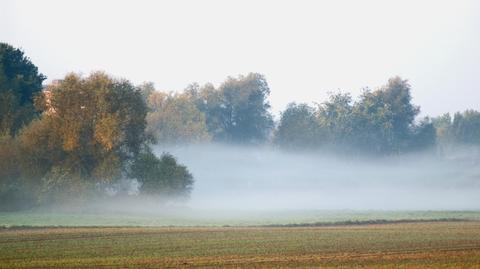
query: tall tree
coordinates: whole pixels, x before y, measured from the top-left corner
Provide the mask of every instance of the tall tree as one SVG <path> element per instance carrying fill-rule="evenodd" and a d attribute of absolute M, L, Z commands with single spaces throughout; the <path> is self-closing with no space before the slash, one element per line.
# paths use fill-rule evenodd
<path fill-rule="evenodd" d="M 473 110 L 467 110 L 462 113 L 459 112 L 455 113 L 451 127 L 451 134 L 454 142 L 458 143 L 469 144 L 473 144 L 480 145 L 480 112 Z"/>
<path fill-rule="evenodd" d="M 398 143 L 403 143 L 404 140 L 408 140 L 410 129 L 414 123 L 415 117 L 420 113 L 420 108 L 412 104 L 411 87 L 407 80 L 404 80 L 399 77 L 394 77 L 389 79 L 388 83 L 378 91 L 378 95 L 383 101 L 383 102 L 389 106 L 392 113 L 392 126 L 394 135 L 394 139 L 398 141 Z"/>
<path fill-rule="evenodd" d="M 393 151 L 394 145 L 392 115 L 391 107 L 386 104 L 373 92 L 366 90 L 355 104 L 353 108 L 353 127 L 355 136 L 353 138 L 355 146 L 365 151 L 383 154 L 389 153 Z"/>
<path fill-rule="evenodd" d="M 375 91 L 365 90 L 360 99 L 354 106 L 354 125 L 356 135 L 358 140 L 357 145 L 367 148 L 373 149 L 375 152 L 383 154 L 398 153 L 407 148 L 410 142 L 412 129 L 414 126 L 414 119 L 419 112 L 419 108 L 411 103 L 411 99 L 410 86 L 407 81 L 398 77 L 390 78 L 386 85 Z"/>
<path fill-rule="evenodd" d="M 207 120 L 207 126 L 210 133 L 216 141 L 247 144 L 257 144 L 265 141 L 270 134 L 273 127 L 273 118 L 269 111 L 270 107 L 267 97 L 269 96 L 270 92 L 267 82 L 263 75 L 255 73 L 251 73 L 246 76 L 240 76 L 236 78 L 229 77 L 216 91 L 211 84 L 201 89 L 198 95 L 200 99 L 197 103 L 200 109 L 205 113 Z"/>
<path fill-rule="evenodd" d="M 431 119 L 433 125 L 436 131 L 437 142 L 442 145 L 443 145 L 447 144 L 451 142 L 451 131 L 452 119 L 450 115 L 450 113 L 446 113 L 442 115 Z"/>
<path fill-rule="evenodd" d="M 33 103 L 35 95 L 41 91 L 42 87 L 42 83 L 46 77 L 38 72 L 38 68 L 31 62 L 29 58 L 24 55 L 24 52 L 5 43 L 0 43 L 0 135 L 14 135 L 25 125 L 33 119 L 36 114 Z"/>
<path fill-rule="evenodd" d="M 129 163 L 133 162 L 145 146 L 145 126 L 146 106 L 140 93 L 129 81 L 113 79 L 105 74 L 97 71 L 85 79 L 75 74 L 69 74 L 62 80 L 55 82 L 47 87 L 42 98 L 38 99 L 37 104 L 44 112 L 39 120 L 33 122 L 21 132 L 19 139 L 24 152 L 27 165 L 24 172 L 31 179 L 41 179 L 40 183 L 44 188 L 47 196 L 53 196 L 60 189 L 66 191 L 65 187 L 76 187 L 70 192 L 78 193 L 80 188 L 87 185 L 109 184 L 123 177 L 128 171 Z"/>
<path fill-rule="evenodd" d="M 130 82 L 120 79 L 114 79 L 101 72 L 96 72 L 87 77 L 71 74 L 47 87 L 41 97 L 37 99 L 36 105 L 44 111 L 40 119 L 34 121 L 20 133 L 19 138 L 21 150 L 26 153 L 22 160 L 25 164 L 23 174 L 39 187 L 42 202 L 55 202 L 57 198 L 62 200 L 69 197 L 79 197 L 89 189 L 99 190 L 99 186 L 112 187 L 123 178 L 135 179 L 147 185 L 141 187 L 142 192 L 151 193 L 164 193 L 166 189 L 155 188 L 150 190 L 148 185 L 178 189 L 184 187 L 186 195 L 193 181 L 186 168 L 165 158 L 159 159 L 151 152 L 145 132 L 147 108 L 145 97 L 139 87 L 134 87 Z M 186 172 L 171 178 L 170 171 L 178 171 Z M 145 173 L 139 173 L 134 167 L 142 167 Z M 164 183 L 155 185 L 154 181 L 161 181 Z"/>
<path fill-rule="evenodd" d="M 352 133 L 352 99 L 350 94 L 338 93 L 333 93 L 329 95 L 329 100 L 319 105 L 319 111 L 318 115 L 320 124 L 327 134 L 326 141 L 329 145 L 338 149 L 350 146 Z"/>
<path fill-rule="evenodd" d="M 167 144 L 192 143 L 201 142 L 210 140 L 210 136 L 207 129 L 205 114 L 199 110 L 195 103 L 194 97 L 192 97 L 190 92 L 186 92 L 178 94 L 164 93 L 155 91 L 150 94 L 147 99 L 149 110 L 147 117 L 147 133 L 151 135 L 158 143 Z"/>
<path fill-rule="evenodd" d="M 326 141 L 321 141 L 323 137 L 322 136 L 316 110 L 312 107 L 306 104 L 300 104 L 290 103 L 285 110 L 281 114 L 281 118 L 275 133 L 275 138 L 274 142 L 281 147 L 292 149 L 311 149 L 317 147 L 321 143 Z"/>

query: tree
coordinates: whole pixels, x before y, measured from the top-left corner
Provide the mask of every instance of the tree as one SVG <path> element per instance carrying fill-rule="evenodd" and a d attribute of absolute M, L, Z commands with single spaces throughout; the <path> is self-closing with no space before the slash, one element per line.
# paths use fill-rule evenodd
<path fill-rule="evenodd" d="M 48 85 L 36 104 L 44 112 L 39 119 L 34 121 L 21 131 L 18 137 L 22 154 L 22 177 L 33 186 L 37 186 L 42 201 L 53 201 L 49 198 L 60 196 L 70 197 L 64 193 L 76 194 L 79 198 L 82 192 L 93 186 L 111 184 L 120 179 L 127 173 L 130 165 L 146 144 L 145 127 L 146 105 L 139 91 L 128 81 L 114 79 L 101 72 L 96 72 L 85 78 L 75 74 L 69 74 L 63 79 Z"/>
<path fill-rule="evenodd" d="M 365 151 L 377 154 L 388 154 L 394 151 L 393 124 L 392 113 L 390 106 L 386 104 L 374 93 L 368 90 L 366 90 L 355 104 L 353 108 L 353 132 L 355 135 L 353 142 L 355 146 L 363 151 Z"/>
<path fill-rule="evenodd" d="M 42 83 L 46 77 L 38 72 L 38 68 L 31 62 L 29 58 L 24 55 L 24 52 L 9 45 L 4 43 L 0 43 L 0 135 L 4 134 L 15 135 L 22 127 L 30 122 L 37 114 L 34 108 L 33 104 L 35 96 L 42 90 Z"/>
<path fill-rule="evenodd" d="M 208 83 L 201 88 L 199 88 L 197 84 L 190 85 L 187 89 L 195 99 L 195 103 L 197 107 L 200 111 L 204 113 L 206 122 L 207 129 L 213 141 L 219 141 L 226 140 L 226 121 L 224 120 L 225 116 L 225 107 L 222 93 L 213 86 L 213 84 Z"/>
<path fill-rule="evenodd" d="M 412 100 L 411 93 L 411 87 L 407 80 L 404 80 L 399 77 L 394 77 L 388 80 L 387 85 L 383 86 L 378 92 L 379 97 L 383 100 L 384 103 L 388 105 L 392 113 L 392 125 L 394 138 L 400 145 L 409 138 L 409 131 L 413 124 L 416 116 L 418 115 L 420 111 L 419 107 L 412 104 L 411 101 Z"/>
<path fill-rule="evenodd" d="M 480 112 L 473 110 L 467 110 L 462 113 L 459 112 L 455 113 L 451 127 L 451 133 L 453 141 L 457 143 L 470 144 L 480 145 Z"/>
<path fill-rule="evenodd" d="M 440 116 L 432 118 L 432 123 L 436 131 L 436 133 L 437 141 L 441 143 L 441 144 L 445 144 L 451 142 L 451 131 L 452 119 L 449 112 Z"/>
<path fill-rule="evenodd" d="M 387 154 L 398 153 L 406 149 L 409 145 L 414 125 L 414 119 L 419 112 L 419 108 L 411 103 L 410 86 L 407 80 L 403 80 L 398 77 L 390 78 L 386 85 L 375 91 L 365 90 L 359 101 L 355 103 L 353 108 L 354 126 L 354 132 L 357 139 L 356 143 L 359 147 L 382 154 Z"/>
<path fill-rule="evenodd" d="M 16 139 L 9 136 L 0 137 L 0 200 L 2 209 L 15 209 L 22 205 L 32 205 L 36 203 L 56 203 L 87 198 L 91 194 L 104 194 L 105 187 L 113 188 L 133 176 L 142 183 L 142 194 L 175 194 L 188 195 L 194 180 L 186 167 L 178 164 L 173 156 L 166 154 L 159 159 L 151 152 L 148 139 L 145 133 L 147 108 L 144 92 L 141 87 L 134 87 L 130 82 L 120 79 L 115 79 L 101 72 L 96 72 L 87 77 L 82 77 L 76 74 L 69 74 L 64 79 L 56 81 L 49 85 L 45 89 L 36 99 L 35 106 L 44 113 L 20 131 Z"/>
<path fill-rule="evenodd" d="M 312 107 L 306 104 L 300 104 L 290 103 L 285 110 L 281 114 L 281 119 L 275 133 L 275 144 L 284 148 L 297 149 L 316 148 L 321 142 L 320 126 L 317 117 L 315 108 Z"/>
<path fill-rule="evenodd" d="M 145 103 L 148 103 L 148 99 L 151 94 L 155 92 L 154 82 L 144 82 L 144 83 L 138 86 L 137 87 L 137 88 L 143 96 Z"/>
<path fill-rule="evenodd" d="M 338 149 L 350 146 L 351 145 L 352 127 L 352 99 L 349 93 L 337 93 L 329 95 L 329 100 L 319 105 L 319 111 L 318 116 L 321 128 L 325 129 L 326 137 L 326 141 L 328 145 Z"/>
<path fill-rule="evenodd" d="M 102 73 L 94 73 L 85 79 L 73 74 L 67 75 L 65 79 L 49 86 L 46 91 L 49 97 L 44 104 L 45 112 L 41 119 L 49 125 L 47 131 L 60 144 L 56 144 L 58 154 L 61 159 L 56 160 L 51 164 L 55 166 L 60 164 L 64 167 L 68 166 L 68 170 L 83 177 L 103 181 L 110 181 L 120 177 L 125 163 L 133 159 L 139 152 L 145 141 L 145 126 L 146 106 L 139 91 L 127 81 L 113 79 Z"/>
<path fill-rule="evenodd" d="M 208 132 L 204 113 L 198 109 L 192 96 L 187 92 L 179 94 L 152 92 L 148 97 L 148 102 L 149 112 L 147 115 L 147 133 L 151 135 L 157 143 L 168 144 L 193 143 L 206 141 L 210 140 L 210 136 Z"/>
<path fill-rule="evenodd" d="M 263 75 L 255 73 L 251 73 L 246 76 L 240 76 L 236 78 L 229 77 L 217 90 L 210 83 L 201 89 L 196 103 L 201 111 L 205 112 L 208 129 L 214 140 L 224 142 L 246 144 L 256 144 L 264 142 L 270 134 L 273 127 L 273 118 L 269 111 L 270 107 L 267 98 L 270 92 L 267 82 Z"/>
<path fill-rule="evenodd" d="M 24 186 L 33 186 L 37 189 L 36 195 L 42 203 L 57 202 L 67 199 L 84 198 L 89 191 L 96 191 L 100 194 L 106 187 L 111 187 L 120 181 L 127 179 L 140 164 L 147 151 L 148 161 L 141 166 L 148 172 L 148 179 L 166 177 L 163 186 L 148 190 L 149 183 L 142 187 L 145 193 L 168 192 L 172 189 L 180 193 L 183 186 L 187 194 L 193 179 L 185 167 L 171 161 L 167 157 L 159 159 L 151 153 L 145 132 L 147 107 L 141 90 L 125 80 L 115 79 L 101 72 L 96 72 L 85 78 L 75 74 L 69 74 L 63 79 L 48 85 L 36 103 L 37 107 L 44 111 L 39 119 L 33 121 L 21 131 L 16 140 L 19 144 L 21 171 L 20 177 L 29 182 Z M 182 171 L 189 175 L 187 185 L 184 178 L 175 176 Z M 151 182 L 139 176 L 141 182 Z"/>

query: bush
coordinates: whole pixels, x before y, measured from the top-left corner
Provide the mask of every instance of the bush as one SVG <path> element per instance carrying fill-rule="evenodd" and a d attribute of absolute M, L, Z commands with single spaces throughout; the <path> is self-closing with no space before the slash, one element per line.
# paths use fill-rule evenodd
<path fill-rule="evenodd" d="M 140 188 L 140 193 L 144 194 L 166 196 L 186 196 L 190 193 L 193 183 L 193 178 L 185 166 L 178 164 L 176 160 L 172 155 L 165 153 L 159 158 L 150 151 L 142 152 L 133 165 L 131 171 L 131 177 L 137 179 L 141 185 Z"/>

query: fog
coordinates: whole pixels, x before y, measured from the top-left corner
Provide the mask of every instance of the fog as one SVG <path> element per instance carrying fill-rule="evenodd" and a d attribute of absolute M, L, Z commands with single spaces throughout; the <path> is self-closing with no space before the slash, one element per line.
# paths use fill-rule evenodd
<path fill-rule="evenodd" d="M 179 162 L 187 166 L 194 176 L 195 181 L 191 196 L 185 206 L 193 210 L 220 210 L 224 211 L 237 210 L 245 211 L 260 210 L 475 210 L 480 209 L 480 164 L 477 150 L 442 154 L 436 152 L 390 157 L 381 157 L 343 156 L 312 152 L 308 153 L 291 152 L 265 147 L 245 147 L 210 144 L 168 147 L 155 147 L 155 153 L 169 152 L 176 156 Z"/>

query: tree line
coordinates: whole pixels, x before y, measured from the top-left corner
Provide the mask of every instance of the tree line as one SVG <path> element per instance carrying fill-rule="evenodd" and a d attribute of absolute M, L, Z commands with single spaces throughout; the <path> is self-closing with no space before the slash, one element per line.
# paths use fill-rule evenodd
<path fill-rule="evenodd" d="M 432 118 L 427 116 L 419 119 L 420 107 L 412 103 L 411 86 L 408 81 L 399 77 L 393 77 L 384 85 L 374 90 L 366 88 L 355 101 L 350 94 L 340 92 L 330 93 L 327 101 L 313 105 L 302 103 L 290 103 L 281 114 L 278 121 L 274 122 L 268 99 L 270 89 L 264 76 L 254 73 L 235 78 L 231 77 L 216 88 L 211 83 L 201 86 L 195 83 L 188 86 L 183 92 L 177 93 L 155 91 L 152 83 L 147 83 L 141 86 L 149 108 L 147 115 L 147 134 L 160 144 L 199 143 L 214 142 L 250 145 L 269 144 L 280 148 L 294 150 L 317 150 L 385 156 L 425 150 L 448 144 L 480 144 L 480 113 L 473 110 L 455 113 L 453 118 L 448 114 Z"/>
<path fill-rule="evenodd" d="M 7 44 L 0 43 L 0 208 L 5 209 L 45 204 L 76 198 L 88 200 L 90 194 L 101 195 L 107 190 L 114 190 L 115 196 L 127 193 L 121 182 L 133 179 L 138 180 L 140 195 L 187 196 L 193 187 L 193 177 L 186 167 L 178 163 L 173 155 L 165 153 L 158 158 L 152 150 L 152 144 L 226 143 L 245 145 L 270 145 L 288 150 L 311 150 L 384 156 L 424 150 L 458 144 L 480 145 L 480 112 L 472 110 L 430 118 L 419 118 L 420 107 L 412 103 L 411 86 L 405 78 L 393 77 L 384 85 L 374 90 L 366 88 L 356 100 L 350 94 L 341 92 L 331 93 L 326 101 L 312 105 L 301 103 L 291 103 L 282 111 L 278 120 L 274 120 L 268 99 L 270 91 L 266 78 L 258 73 L 229 77 L 217 87 L 210 83 L 203 85 L 193 83 L 180 93 L 156 91 L 152 82 L 136 86 L 127 80 L 114 78 L 102 72 L 95 72 L 86 77 L 71 73 L 46 85 L 42 85 L 46 78 L 22 51 Z"/>

